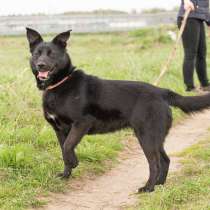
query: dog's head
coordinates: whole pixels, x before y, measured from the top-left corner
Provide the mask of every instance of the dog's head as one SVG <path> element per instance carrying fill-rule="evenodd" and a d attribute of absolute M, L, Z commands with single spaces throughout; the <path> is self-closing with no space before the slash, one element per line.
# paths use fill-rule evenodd
<path fill-rule="evenodd" d="M 48 86 L 53 85 L 60 81 L 65 77 L 71 74 L 74 68 L 72 65 L 70 58 L 66 50 L 67 42 L 70 36 L 71 30 L 62 33 L 57 35 L 51 42 L 44 42 L 42 36 L 36 31 L 30 28 L 26 28 L 27 32 L 27 38 L 29 43 L 31 55 L 30 63 L 31 65 L 32 71 L 35 76 L 37 83 L 38 89 L 45 90 Z"/>

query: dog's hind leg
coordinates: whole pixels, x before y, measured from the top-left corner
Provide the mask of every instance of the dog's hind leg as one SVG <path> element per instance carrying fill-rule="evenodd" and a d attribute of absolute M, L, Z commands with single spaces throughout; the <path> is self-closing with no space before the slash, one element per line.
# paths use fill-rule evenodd
<path fill-rule="evenodd" d="M 160 157 L 161 169 L 159 177 L 157 181 L 156 185 L 163 185 L 165 183 L 168 173 L 170 162 L 170 160 L 168 156 L 165 151 L 163 143 L 164 143 L 165 138 L 167 135 L 172 125 L 172 114 L 170 109 L 168 109 L 167 112 L 166 119 L 164 125 L 165 123 L 165 131 L 166 131 L 164 136 L 163 137 L 161 142 L 160 143 L 160 149 L 159 147 Z"/>
<path fill-rule="evenodd" d="M 165 183 L 168 173 L 170 162 L 170 160 L 163 147 L 163 145 L 160 149 L 160 157 L 161 169 L 158 180 L 156 184 L 157 185 L 163 185 Z"/>
<path fill-rule="evenodd" d="M 150 192 L 154 191 L 154 188 L 157 182 L 160 172 L 161 167 L 160 160 L 160 154 L 158 148 L 159 147 L 156 147 L 153 137 L 149 133 L 141 135 L 141 136 L 136 132 L 138 134 L 136 134 L 140 144 L 147 159 L 149 164 L 149 178 L 145 186 L 139 189 L 138 192 Z"/>
<path fill-rule="evenodd" d="M 139 192 L 149 192 L 153 191 L 155 186 L 157 183 L 160 176 L 165 177 L 162 174 L 166 173 L 166 166 L 165 164 L 162 169 L 161 165 L 163 156 L 160 151 L 161 146 L 163 145 L 164 139 L 167 133 L 167 128 L 170 126 L 167 126 L 168 118 L 167 114 L 168 110 L 164 103 L 160 101 L 156 101 L 149 104 L 144 104 L 143 108 L 135 110 L 131 123 L 137 137 L 145 155 L 149 164 L 149 178 L 145 186 L 139 189 Z M 165 169 L 162 173 L 163 168 Z"/>

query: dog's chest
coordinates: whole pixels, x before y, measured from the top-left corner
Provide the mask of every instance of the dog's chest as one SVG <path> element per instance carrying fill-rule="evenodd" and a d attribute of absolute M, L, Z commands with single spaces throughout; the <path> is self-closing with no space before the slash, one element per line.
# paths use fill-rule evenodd
<path fill-rule="evenodd" d="M 52 114 L 48 112 L 46 114 L 48 119 L 54 122 L 58 121 L 57 120 L 57 116 L 54 114 Z"/>
<path fill-rule="evenodd" d="M 58 113 L 59 109 L 58 111 L 59 104 L 61 104 L 63 103 L 59 103 L 58 99 L 57 99 L 56 95 L 52 94 L 47 94 L 46 92 L 43 96 L 43 107 L 46 119 L 57 126 L 55 127 L 60 127 L 61 125 Z"/>
<path fill-rule="evenodd" d="M 72 123 L 71 108 L 71 103 L 67 103 L 67 101 L 64 96 L 64 98 L 60 97 L 55 94 L 51 93 L 45 93 L 45 95 L 43 95 L 43 107 L 46 120 L 58 128 L 61 129 L 65 127 L 70 125 Z"/>
<path fill-rule="evenodd" d="M 45 118 L 46 118 L 48 122 L 58 129 L 63 129 L 63 127 L 66 127 L 66 124 L 61 117 L 62 116 L 59 116 L 53 109 L 49 109 L 51 110 L 45 108 L 44 110 L 45 114 Z"/>
<path fill-rule="evenodd" d="M 62 127 L 62 124 L 59 119 L 56 115 L 48 112 L 45 113 L 45 114 L 48 121 L 52 123 L 50 124 L 52 124 L 58 129 L 62 129 L 63 125 Z"/>
<path fill-rule="evenodd" d="M 55 94 L 45 93 L 44 92 L 43 99 L 43 107 L 45 111 L 49 113 L 53 113 L 55 112 L 58 101 L 58 100 Z"/>

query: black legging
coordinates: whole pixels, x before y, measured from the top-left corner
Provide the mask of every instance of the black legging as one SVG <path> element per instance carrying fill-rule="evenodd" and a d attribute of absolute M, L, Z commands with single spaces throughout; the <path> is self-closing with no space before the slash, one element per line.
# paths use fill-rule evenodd
<path fill-rule="evenodd" d="M 185 57 L 184 55 L 183 71 L 184 81 L 185 85 L 189 88 L 193 88 L 194 86 L 194 82 L 193 78 L 194 68 L 196 67 L 197 74 L 200 82 L 202 86 L 207 86 L 208 84 L 208 79 L 206 69 L 206 39 L 204 21 L 197 19 L 193 18 L 189 18 L 187 21 L 186 27 L 182 37 L 184 50 Z M 182 18 L 178 18 L 178 27 L 180 28 L 181 26 Z"/>

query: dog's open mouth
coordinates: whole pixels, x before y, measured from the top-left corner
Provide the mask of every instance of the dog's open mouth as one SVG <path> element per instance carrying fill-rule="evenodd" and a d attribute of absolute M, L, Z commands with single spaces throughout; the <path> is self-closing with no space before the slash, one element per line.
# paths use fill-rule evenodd
<path fill-rule="evenodd" d="M 39 79 L 42 81 L 46 81 L 48 78 L 49 71 L 42 71 L 44 72 L 39 71 L 37 77 Z"/>

